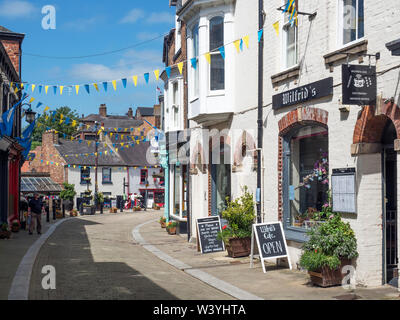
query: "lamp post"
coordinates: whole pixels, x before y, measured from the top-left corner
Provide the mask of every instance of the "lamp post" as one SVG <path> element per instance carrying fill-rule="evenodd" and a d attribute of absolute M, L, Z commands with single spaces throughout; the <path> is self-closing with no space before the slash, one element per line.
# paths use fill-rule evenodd
<path fill-rule="evenodd" d="M 95 200 L 94 202 L 95 206 L 95 210 L 97 210 L 98 196 L 98 133 L 97 129 L 98 127 L 98 123 L 96 120 L 95 125 L 95 134 L 96 132 L 95 139 L 95 196 L 94 194 Z"/>

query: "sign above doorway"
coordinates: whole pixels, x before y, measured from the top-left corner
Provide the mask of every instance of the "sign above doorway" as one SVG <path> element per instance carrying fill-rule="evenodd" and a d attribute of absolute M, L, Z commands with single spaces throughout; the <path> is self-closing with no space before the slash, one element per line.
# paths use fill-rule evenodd
<path fill-rule="evenodd" d="M 297 104 L 324 97 L 329 96 L 333 94 L 333 76 L 325 79 L 302 86 L 273 96 L 272 106 L 274 110 Z"/>
<path fill-rule="evenodd" d="M 359 105 L 363 106 L 368 105 L 375 105 L 376 101 L 377 93 L 377 89 L 376 66 L 352 65 L 342 64 L 342 104 L 346 105 Z"/>

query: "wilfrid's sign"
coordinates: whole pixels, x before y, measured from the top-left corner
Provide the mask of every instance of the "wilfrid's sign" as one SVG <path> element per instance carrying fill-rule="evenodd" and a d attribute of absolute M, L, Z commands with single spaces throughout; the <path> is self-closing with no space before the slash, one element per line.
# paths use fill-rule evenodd
<path fill-rule="evenodd" d="M 280 258 L 287 257 L 288 259 L 290 269 L 292 269 L 286 242 L 281 222 L 274 222 L 276 223 L 271 223 L 253 224 L 253 232 L 252 239 L 256 235 L 257 244 L 264 273 L 265 273 L 265 269 L 264 260 L 272 258 Z M 252 247 L 251 258 L 251 266 L 253 259 L 253 247 Z M 253 246 L 253 239 L 252 240 L 252 246 Z"/>
<path fill-rule="evenodd" d="M 333 79 L 334 78 L 330 77 L 325 79 L 312 83 L 278 94 L 273 96 L 273 108 L 274 110 L 304 102 L 315 99 L 317 99 L 328 96 L 333 94 Z"/>
<path fill-rule="evenodd" d="M 197 219 L 198 239 L 200 244 L 200 248 L 202 253 L 210 253 L 214 252 L 225 251 L 225 249 L 223 241 L 217 239 L 218 232 L 222 231 L 221 230 L 221 224 L 219 216 L 215 216 L 217 217 L 201 218 Z"/>
<path fill-rule="evenodd" d="M 343 64 L 342 67 L 342 104 L 353 105 L 370 105 L 376 103 L 377 90 L 376 75 L 376 66 L 355 65 L 351 65 Z"/>

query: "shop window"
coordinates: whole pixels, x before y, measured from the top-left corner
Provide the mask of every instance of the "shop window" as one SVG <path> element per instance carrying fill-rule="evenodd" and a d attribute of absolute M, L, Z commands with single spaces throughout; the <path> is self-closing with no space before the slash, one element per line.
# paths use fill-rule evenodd
<path fill-rule="evenodd" d="M 284 14 L 283 32 L 284 54 L 284 67 L 289 68 L 295 66 L 298 62 L 298 28 L 295 21 L 294 23 L 290 22 L 290 13 L 288 12 Z"/>
<path fill-rule="evenodd" d="M 90 178 L 90 168 L 86 167 L 81 167 L 81 184 L 87 184 L 87 180 L 86 182 L 85 178 Z"/>
<path fill-rule="evenodd" d="M 328 205 L 329 175 L 328 148 L 328 129 L 318 126 L 306 126 L 293 132 L 284 139 L 284 191 L 284 226 L 292 232 L 304 232 L 309 228 L 321 222 L 317 217 L 321 216 L 317 213 L 323 212 Z"/>
<path fill-rule="evenodd" d="M 140 184 L 146 184 L 148 175 L 148 170 L 146 169 L 141 169 L 140 174 Z"/>
<path fill-rule="evenodd" d="M 224 21 L 223 17 L 215 17 L 210 20 L 209 25 L 209 37 L 210 41 L 209 46 L 209 50 L 211 55 L 210 72 L 210 91 L 219 90 L 225 90 L 225 62 L 218 49 L 224 45 Z"/>
<path fill-rule="evenodd" d="M 111 184 L 112 182 L 111 178 L 112 170 L 111 168 L 102 168 L 102 183 L 105 184 Z"/>
<path fill-rule="evenodd" d="M 344 45 L 364 37 L 364 0 L 339 0 L 339 44 Z"/>

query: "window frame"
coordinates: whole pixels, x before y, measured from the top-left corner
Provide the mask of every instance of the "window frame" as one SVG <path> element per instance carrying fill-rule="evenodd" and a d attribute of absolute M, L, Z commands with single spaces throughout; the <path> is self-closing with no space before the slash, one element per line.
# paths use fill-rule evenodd
<path fill-rule="evenodd" d="M 140 183 L 141 185 L 145 185 L 146 179 L 148 182 L 148 169 L 140 169 Z M 142 179 L 143 175 L 142 172 L 146 172 L 145 176 L 145 180 L 143 183 Z"/>
<path fill-rule="evenodd" d="M 211 21 L 216 18 L 221 18 L 222 20 L 223 31 L 222 29 L 223 38 L 222 42 L 224 46 L 225 36 L 225 14 L 223 13 L 219 13 L 208 17 L 208 33 L 207 31 L 208 39 L 208 51 L 210 54 L 210 63 L 208 66 L 208 85 L 207 89 L 208 93 L 209 96 L 218 95 L 224 94 L 226 89 L 226 66 L 225 59 L 222 58 L 221 54 L 219 50 L 211 51 Z M 213 56 L 217 56 L 217 55 L 221 56 L 222 61 L 223 60 L 224 64 L 224 88 L 222 89 L 211 90 L 211 74 L 212 62 Z"/>
<path fill-rule="evenodd" d="M 356 39 L 352 41 L 345 43 L 344 44 L 343 30 L 344 32 L 343 26 L 343 22 L 344 18 L 343 16 L 344 0 L 338 0 L 337 3 L 337 47 L 340 49 L 364 40 L 365 38 L 365 1 L 363 6 L 364 8 L 364 16 L 363 27 L 364 31 L 363 36 L 359 38 L 358 35 L 358 14 L 359 14 L 358 10 L 359 2 L 361 0 L 356 0 Z"/>
<path fill-rule="evenodd" d="M 308 123 L 306 124 L 301 124 L 297 125 L 287 133 L 282 136 L 282 173 L 282 222 L 285 233 L 286 239 L 302 243 L 308 240 L 309 236 L 307 234 L 308 229 L 291 225 L 291 214 L 290 207 L 289 192 L 291 165 L 291 141 L 294 135 L 301 129 L 310 126 L 317 126 L 323 128 L 327 130 L 328 142 L 328 147 L 329 145 L 329 131 L 328 127 L 323 125 L 320 123 Z M 327 151 L 329 152 L 329 146 Z"/>
<path fill-rule="evenodd" d="M 103 167 L 102 170 L 102 184 L 112 184 L 112 168 L 110 167 Z M 110 173 L 109 175 L 110 177 L 109 181 L 106 181 L 104 178 L 104 170 L 109 170 L 109 174 Z"/>
<path fill-rule="evenodd" d="M 91 172 L 90 167 L 88 167 L 84 168 L 83 165 L 80 169 L 80 184 L 82 185 L 86 185 L 87 183 L 84 179 L 83 181 L 83 176 L 82 174 L 83 170 L 88 170 L 88 176 L 90 179 Z"/>
<path fill-rule="evenodd" d="M 192 54 L 193 58 L 196 58 L 197 66 L 195 70 L 194 71 L 191 67 L 191 80 L 192 84 L 190 92 L 191 94 L 191 100 L 195 100 L 195 99 L 199 98 L 200 92 L 200 63 L 199 56 L 200 58 L 199 47 L 200 43 L 199 39 L 199 35 L 200 27 L 198 22 L 192 26 L 191 31 L 191 44 Z M 194 38 L 196 28 L 197 30 L 197 39 Z M 197 52 L 196 54 L 195 45 L 197 42 Z"/>
<path fill-rule="evenodd" d="M 295 49 L 295 62 L 294 64 L 289 66 L 287 61 L 288 57 L 288 41 L 287 41 L 289 29 L 291 28 L 289 20 L 289 18 L 287 22 L 285 20 L 288 13 L 284 13 L 281 17 L 281 36 L 282 50 L 282 54 L 281 69 L 284 70 L 290 69 L 298 65 L 299 63 L 299 50 L 298 31 L 298 27 L 295 22 L 293 26 L 295 30 L 295 39 L 294 43 Z M 288 1 L 283 1 L 283 5 L 286 6 L 287 2 Z"/>

